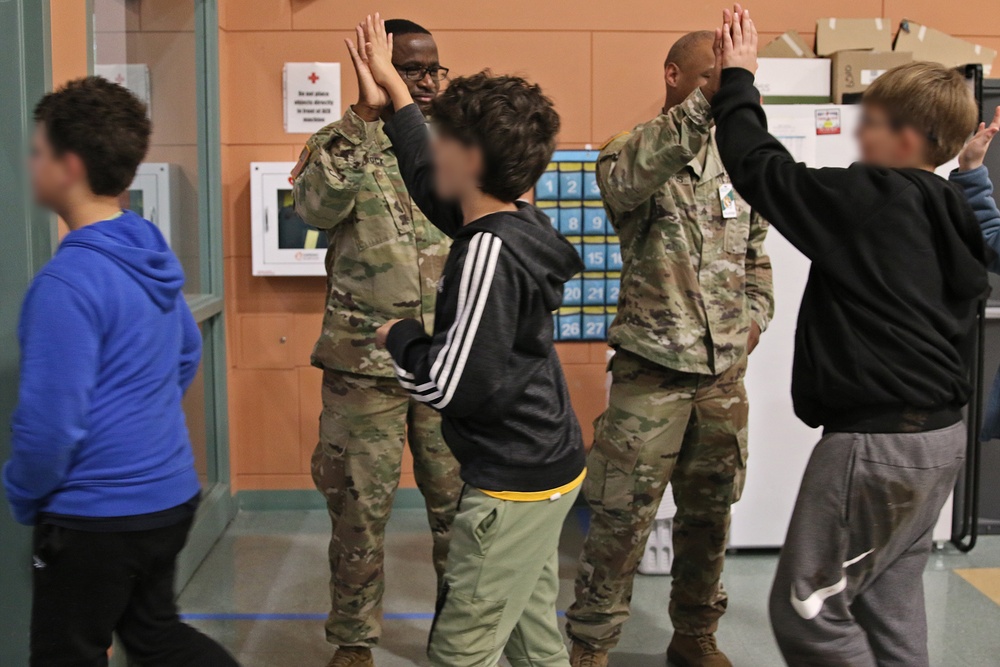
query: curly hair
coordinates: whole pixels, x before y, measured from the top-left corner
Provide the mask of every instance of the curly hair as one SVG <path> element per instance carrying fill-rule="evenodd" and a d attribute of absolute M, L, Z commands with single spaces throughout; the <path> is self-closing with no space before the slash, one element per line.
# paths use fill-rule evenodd
<path fill-rule="evenodd" d="M 550 99 L 544 95 L 540 87 L 516 76 L 494 76 L 487 70 L 471 76 L 456 78 L 432 103 L 431 116 L 436 130 L 467 145 L 476 145 L 483 151 L 484 167 L 480 185 L 482 191 L 504 202 L 513 202 L 532 188 L 547 166 L 556 147 L 556 136 L 560 128 L 560 119 Z"/>
<path fill-rule="evenodd" d="M 86 167 L 88 183 L 93 194 L 104 196 L 117 196 L 129 187 L 141 162 L 147 153 L 152 127 L 147 115 L 146 105 L 127 89 L 101 77 L 90 76 L 71 81 L 59 90 L 46 94 L 34 108 L 34 120 L 43 127 L 49 142 L 57 155 L 72 153 L 80 157 Z"/>

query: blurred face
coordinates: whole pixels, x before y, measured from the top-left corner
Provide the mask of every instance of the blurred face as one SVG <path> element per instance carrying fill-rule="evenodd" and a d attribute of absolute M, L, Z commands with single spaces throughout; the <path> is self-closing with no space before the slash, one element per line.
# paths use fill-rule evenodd
<path fill-rule="evenodd" d="M 672 107 L 682 102 L 693 92 L 707 83 L 712 74 L 715 64 L 715 57 L 711 40 L 704 39 L 695 44 L 683 60 L 679 63 L 668 62 L 665 69 L 665 80 L 667 88 L 667 106 Z"/>
<path fill-rule="evenodd" d="M 61 210 L 70 191 L 81 178 L 85 178 L 85 171 L 81 160 L 72 153 L 57 156 L 48 140 L 44 125 L 37 123 L 32 139 L 31 154 L 29 160 L 29 170 L 33 192 L 36 202 L 44 207 L 57 211 Z"/>
<path fill-rule="evenodd" d="M 410 93 L 417 105 L 425 115 L 429 113 L 431 102 L 440 90 L 440 73 L 436 71 L 440 65 L 437 47 L 431 35 L 423 34 L 405 34 L 393 39 L 393 63 L 406 83 Z"/>
<path fill-rule="evenodd" d="M 435 170 L 435 188 L 437 195 L 443 199 L 453 201 L 458 200 L 477 190 L 479 186 L 479 178 L 482 168 L 482 152 L 478 147 L 468 146 L 455 139 L 435 133 L 432 139 L 432 151 Z"/>
<path fill-rule="evenodd" d="M 911 127 L 900 127 L 894 124 L 882 108 L 872 104 L 865 104 L 856 134 L 861 162 L 875 166 L 890 168 L 925 167 L 922 160 L 927 140 Z"/>

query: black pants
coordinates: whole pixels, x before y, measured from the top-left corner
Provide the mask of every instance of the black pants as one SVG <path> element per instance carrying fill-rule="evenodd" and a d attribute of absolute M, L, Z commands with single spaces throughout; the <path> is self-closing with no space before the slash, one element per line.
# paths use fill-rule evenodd
<path fill-rule="evenodd" d="M 180 620 L 174 598 L 176 557 L 185 543 L 193 520 L 189 519 L 168 527 L 136 532 L 90 532 L 49 525 L 36 526 L 34 540 L 34 588 L 31 630 L 31 667 L 106 667 L 113 632 L 117 632 L 130 659 L 143 667 L 229 667 L 239 665 L 221 646 Z"/>

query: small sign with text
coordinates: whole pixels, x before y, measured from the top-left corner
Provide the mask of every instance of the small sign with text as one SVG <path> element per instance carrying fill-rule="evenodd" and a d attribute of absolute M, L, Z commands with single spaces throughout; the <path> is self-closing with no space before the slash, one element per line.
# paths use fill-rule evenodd
<path fill-rule="evenodd" d="M 284 104 L 284 125 L 286 133 L 313 133 L 341 117 L 340 63 L 285 63 L 283 74 Z"/>

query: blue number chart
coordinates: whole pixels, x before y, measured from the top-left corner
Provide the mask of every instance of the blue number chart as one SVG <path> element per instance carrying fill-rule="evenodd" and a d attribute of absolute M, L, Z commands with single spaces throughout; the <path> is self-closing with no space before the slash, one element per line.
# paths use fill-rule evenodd
<path fill-rule="evenodd" d="M 616 315 L 622 263 L 620 244 L 604 208 L 597 180 L 597 151 L 561 150 L 554 154 L 552 161 L 537 183 L 534 192 L 535 202 L 550 218 L 554 227 L 562 233 L 582 257 L 585 270 L 565 284 L 562 307 L 554 314 L 555 339 L 561 341 L 599 341 L 607 339 L 607 332 Z"/>

